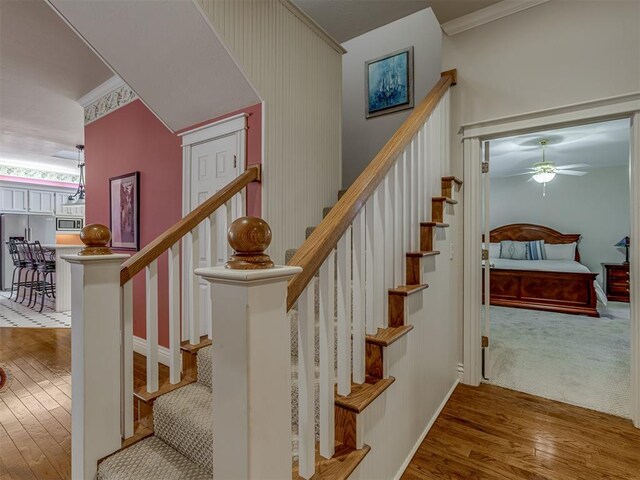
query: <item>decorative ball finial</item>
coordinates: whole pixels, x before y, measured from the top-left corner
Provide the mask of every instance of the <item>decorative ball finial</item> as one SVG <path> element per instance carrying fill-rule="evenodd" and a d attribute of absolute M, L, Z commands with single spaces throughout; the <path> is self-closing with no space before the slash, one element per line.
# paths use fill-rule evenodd
<path fill-rule="evenodd" d="M 272 236 L 271 230 L 268 224 L 262 219 L 255 217 L 241 217 L 234 221 L 230 226 L 228 230 L 228 241 L 235 253 L 226 264 L 226 268 L 243 270 L 272 268 L 274 265 L 269 256 L 264 252 L 271 242 Z"/>
<path fill-rule="evenodd" d="M 100 224 L 90 224 L 83 228 L 80 234 L 80 240 L 87 246 L 77 254 L 82 255 L 109 255 L 113 253 L 108 246 L 108 244 L 111 238 L 111 232 L 107 226 Z"/>

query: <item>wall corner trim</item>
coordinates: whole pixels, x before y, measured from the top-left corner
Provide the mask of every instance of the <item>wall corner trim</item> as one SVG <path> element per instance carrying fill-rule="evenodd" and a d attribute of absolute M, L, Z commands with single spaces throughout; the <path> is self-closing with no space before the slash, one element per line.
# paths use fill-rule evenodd
<path fill-rule="evenodd" d="M 399 469 L 394 478 L 394 480 L 400 480 L 403 474 L 430 430 L 441 413 L 460 382 L 457 378 L 450 389 L 445 396 L 443 400 L 427 424 L 424 431 L 420 435 L 417 441 Z"/>
<path fill-rule="evenodd" d="M 477 27 L 541 4 L 550 0 L 504 0 L 500 2 L 452 20 L 441 25 L 442 30 L 450 37 L 457 34 Z"/>
<path fill-rule="evenodd" d="M 313 31 L 338 53 L 343 54 L 347 53 L 347 50 L 341 45 L 321 26 L 301 9 L 290 0 L 280 0 L 280 3 L 284 6 L 294 15 Z"/>
<path fill-rule="evenodd" d="M 147 344 L 146 339 L 133 335 L 133 351 L 141 355 L 146 356 L 147 354 L 146 350 Z M 166 347 L 159 345 L 158 348 L 158 362 L 166 366 L 170 366 L 170 350 Z"/>

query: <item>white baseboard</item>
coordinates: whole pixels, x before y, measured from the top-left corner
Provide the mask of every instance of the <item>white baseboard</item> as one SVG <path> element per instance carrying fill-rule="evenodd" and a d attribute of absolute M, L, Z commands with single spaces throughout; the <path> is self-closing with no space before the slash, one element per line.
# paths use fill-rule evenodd
<path fill-rule="evenodd" d="M 458 380 L 459 382 L 463 382 L 464 376 L 464 366 L 461 362 L 460 364 L 459 362 L 457 370 Z"/>
<path fill-rule="evenodd" d="M 409 454 L 406 458 L 393 480 L 400 480 L 400 479 L 426 436 L 446 405 L 450 397 L 453 393 L 455 389 L 460 382 L 456 378 L 451 388 L 438 408 L 428 423 L 425 429 L 420 436 Z"/>
<path fill-rule="evenodd" d="M 133 348 L 134 352 L 138 353 L 146 357 L 146 347 L 147 343 L 145 339 L 135 336 L 133 338 Z M 158 362 L 164 365 L 169 366 L 170 360 L 170 352 L 168 348 L 163 346 L 158 346 Z"/>

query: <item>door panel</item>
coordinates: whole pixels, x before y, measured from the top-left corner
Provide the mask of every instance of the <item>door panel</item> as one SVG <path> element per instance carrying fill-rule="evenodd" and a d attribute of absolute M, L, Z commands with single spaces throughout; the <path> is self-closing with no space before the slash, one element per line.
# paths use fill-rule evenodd
<path fill-rule="evenodd" d="M 190 206 L 192 210 L 205 201 L 235 178 L 237 174 L 238 136 L 234 134 L 197 145 L 191 146 L 191 183 Z M 198 267 L 205 267 L 224 264 L 226 260 L 226 232 L 227 220 L 226 210 L 223 206 L 216 212 L 217 238 L 210 244 L 210 237 L 211 233 L 208 222 L 203 222 L 199 227 L 199 254 Z M 201 335 L 210 334 L 211 302 L 208 283 L 198 276 L 199 308 Z M 211 253 L 214 248 L 216 253 Z"/>

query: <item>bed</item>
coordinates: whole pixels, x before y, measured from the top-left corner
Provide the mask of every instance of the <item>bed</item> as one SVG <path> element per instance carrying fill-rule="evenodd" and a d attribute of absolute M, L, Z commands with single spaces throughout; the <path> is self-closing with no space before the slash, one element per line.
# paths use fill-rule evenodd
<path fill-rule="evenodd" d="M 598 274 L 590 272 L 586 266 L 580 263 L 579 251 L 576 244 L 574 259 L 552 260 L 514 260 L 490 257 L 490 301 L 491 305 L 531 309 L 599 317 L 596 307 L 599 296 L 606 303 L 606 298 L 596 279 Z M 544 226 L 529 224 L 510 224 L 495 229 L 490 232 L 490 243 L 499 243 L 504 240 L 523 241 L 544 240 L 546 244 L 567 244 L 579 242 L 581 234 L 564 234 Z"/>

